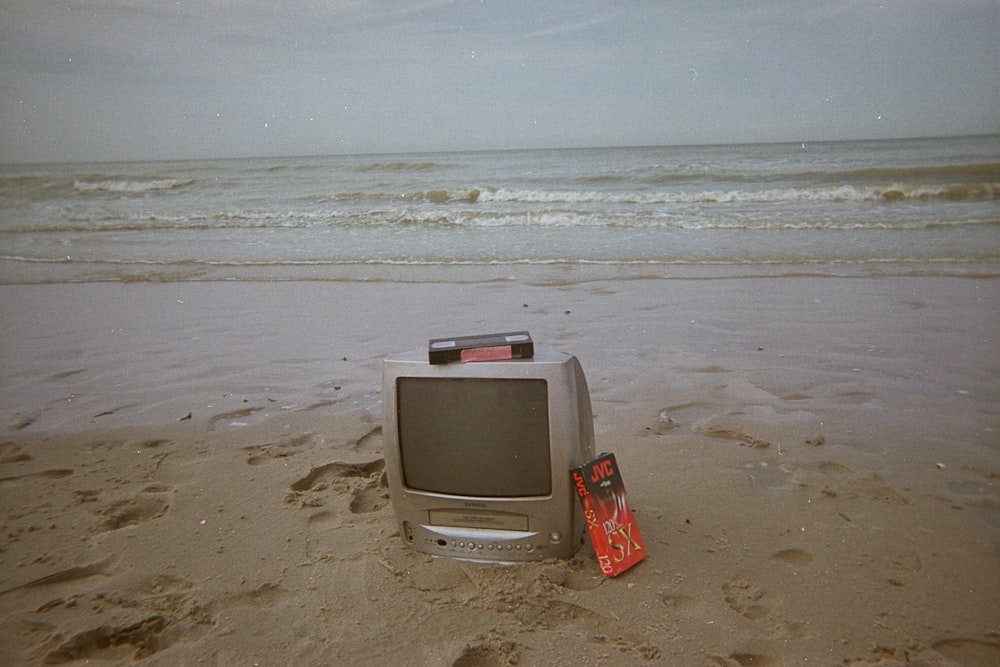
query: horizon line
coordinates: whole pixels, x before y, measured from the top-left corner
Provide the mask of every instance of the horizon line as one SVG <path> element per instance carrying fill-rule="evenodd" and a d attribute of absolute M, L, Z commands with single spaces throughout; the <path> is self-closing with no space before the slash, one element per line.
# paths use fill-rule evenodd
<path fill-rule="evenodd" d="M 993 132 L 973 132 L 966 134 L 924 135 L 869 138 L 756 141 L 687 142 L 656 144 L 615 144 L 580 146 L 521 147 L 384 151 L 336 153 L 300 153 L 195 157 L 135 158 L 123 159 L 98 159 L 55 161 L 51 160 L 0 162 L 0 166 L 9 167 L 62 165 L 157 163 L 240 160 L 377 157 L 411 155 L 435 155 L 465 153 L 605 150 L 620 149 L 689 148 L 699 147 L 740 146 L 834 144 L 843 143 L 923 141 L 950 139 L 967 139 L 979 137 L 1000 137 L 1000 130 Z"/>

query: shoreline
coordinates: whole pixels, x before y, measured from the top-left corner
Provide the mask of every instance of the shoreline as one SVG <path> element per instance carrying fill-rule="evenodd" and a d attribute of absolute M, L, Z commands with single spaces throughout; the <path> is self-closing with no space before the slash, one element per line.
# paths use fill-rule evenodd
<path fill-rule="evenodd" d="M 176 664 L 180 663 L 553 664 L 829 665 L 874 664 L 986 665 L 1000 659 L 1000 580 L 1000 545 L 999 292 L 991 279 L 930 277 L 623 280 L 601 274 L 573 282 L 551 270 L 526 279 L 479 282 L 201 282 L 0 286 L 4 320 L 0 504 L 4 509 L 0 574 L 1 653 L 23 663 Z M 528 328 L 538 344 L 577 354 L 590 384 L 598 449 L 616 452 L 650 556 L 617 579 L 602 579 L 588 544 L 573 559 L 502 568 L 415 555 L 400 542 L 382 478 L 379 387 L 381 358 L 436 336 Z"/>
<path fill-rule="evenodd" d="M 551 260 L 496 262 L 461 261 L 420 263 L 375 261 L 311 262 L 283 262 L 275 264 L 224 262 L 145 262 L 25 258 L 0 256 L 0 286 L 99 284 L 272 283 L 276 282 L 457 284 L 491 282 L 534 283 L 551 281 L 553 272 L 569 283 L 615 280 L 740 280 L 788 278 L 863 279 L 923 277 L 948 277 L 986 280 L 1000 278 L 1000 268 L 994 258 L 986 257 L 979 261 L 951 258 L 901 260 L 897 258 L 878 259 L 789 261 L 782 260 L 741 262 L 731 261 L 611 261 Z"/>

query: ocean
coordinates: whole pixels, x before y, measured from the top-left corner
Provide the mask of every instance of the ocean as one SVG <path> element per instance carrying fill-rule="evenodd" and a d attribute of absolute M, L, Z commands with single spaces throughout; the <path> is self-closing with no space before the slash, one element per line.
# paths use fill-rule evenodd
<path fill-rule="evenodd" d="M 415 154 L 0 166 L 0 284 L 119 281 L 312 280 L 375 280 L 462 273 L 458 267 L 473 267 L 481 274 L 514 277 L 552 266 L 604 275 L 671 275 L 679 270 L 706 276 L 795 275 L 996 275 L 1000 268 L 1000 136 L 817 143 L 450 152 Z"/>

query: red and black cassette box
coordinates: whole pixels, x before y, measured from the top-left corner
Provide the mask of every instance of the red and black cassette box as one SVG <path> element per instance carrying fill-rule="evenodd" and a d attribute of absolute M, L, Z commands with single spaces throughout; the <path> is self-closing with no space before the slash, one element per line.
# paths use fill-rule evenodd
<path fill-rule="evenodd" d="M 476 335 L 447 338 L 431 339 L 428 343 L 428 359 L 430 364 L 443 364 L 457 362 L 486 361 L 527 358 L 532 357 L 534 351 L 532 339 L 527 331 Z"/>
<path fill-rule="evenodd" d="M 625 487 L 614 454 L 605 452 L 595 459 L 571 471 L 573 483 L 582 506 L 588 530 L 602 574 L 608 577 L 616 576 L 644 559 L 647 552 L 636 521 L 628 503 Z"/>

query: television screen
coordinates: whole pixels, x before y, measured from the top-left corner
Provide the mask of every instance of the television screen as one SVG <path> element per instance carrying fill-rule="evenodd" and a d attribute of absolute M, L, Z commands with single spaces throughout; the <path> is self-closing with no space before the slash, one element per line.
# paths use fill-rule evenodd
<path fill-rule="evenodd" d="M 551 476 L 547 382 L 542 379 L 400 377 L 397 381 L 397 423 L 400 460 L 405 487 L 422 491 L 459 496 L 492 497 L 521 497 L 551 495 Z"/>

